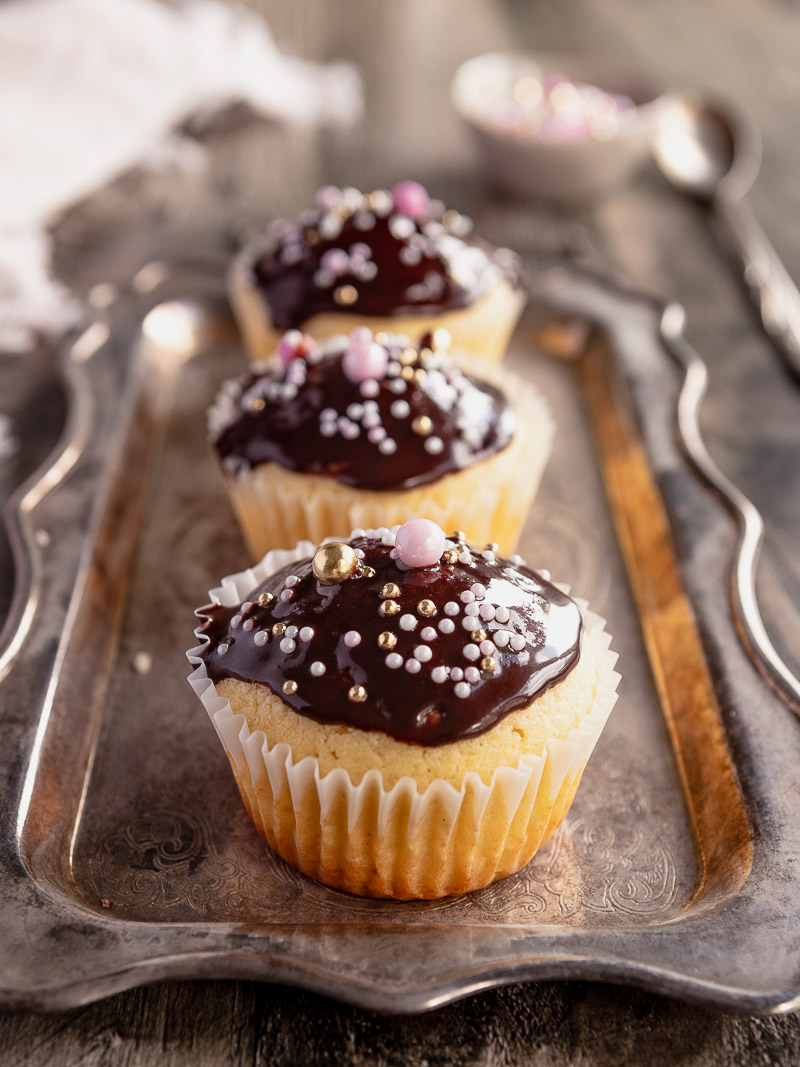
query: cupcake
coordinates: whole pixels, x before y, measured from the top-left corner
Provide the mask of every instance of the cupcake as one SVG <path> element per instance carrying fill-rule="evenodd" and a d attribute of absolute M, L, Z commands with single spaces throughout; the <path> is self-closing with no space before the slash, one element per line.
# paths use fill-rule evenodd
<path fill-rule="evenodd" d="M 317 192 L 315 208 L 304 213 L 297 222 L 275 221 L 264 237 L 246 248 L 234 265 L 229 285 L 233 307 L 251 359 L 260 361 L 272 354 L 283 331 L 299 328 L 322 340 L 367 324 L 373 331 L 401 331 L 413 339 L 442 327 L 449 332 L 456 347 L 492 363 L 501 360 L 526 299 L 517 256 L 506 249 L 496 249 L 473 235 L 470 218 L 431 200 L 422 185 L 403 181 L 390 192 L 383 189 L 366 195 L 353 188 L 324 187 Z"/>
<path fill-rule="evenodd" d="M 219 457 L 232 503 L 254 560 L 269 549 L 307 539 L 316 542 L 345 530 L 396 524 L 425 513 L 447 529 L 459 524 L 474 541 L 496 540 L 505 552 L 514 549 L 549 455 L 553 426 L 546 404 L 533 388 L 498 368 L 479 367 L 482 379 L 470 376 L 447 355 L 445 335 L 438 331 L 414 348 L 400 335 L 375 335 L 362 326 L 347 337 L 332 338 L 321 348 L 308 336 L 292 330 L 279 341 L 279 360 L 223 387 L 209 414 L 209 435 Z"/>
<path fill-rule="evenodd" d="M 271 847 L 296 869 L 330 886 L 366 896 L 400 899 L 435 898 L 470 892 L 521 869 L 562 821 L 577 790 L 582 772 L 614 703 L 618 678 L 603 619 L 514 556 L 506 559 L 418 517 L 395 529 L 353 531 L 348 541 L 271 552 L 252 569 L 226 579 L 211 594 L 212 604 L 198 611 L 200 645 L 188 654 L 195 668 L 189 680 L 207 710 L 225 747 L 247 811 Z"/>

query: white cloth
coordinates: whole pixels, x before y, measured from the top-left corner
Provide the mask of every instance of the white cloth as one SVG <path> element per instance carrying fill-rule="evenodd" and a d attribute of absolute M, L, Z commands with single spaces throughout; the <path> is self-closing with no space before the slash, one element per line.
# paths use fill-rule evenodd
<path fill-rule="evenodd" d="M 0 177 L 0 348 L 24 348 L 33 329 L 60 330 L 76 316 L 76 303 L 48 277 L 49 248 L 45 229 L 57 214 L 130 166 L 156 157 L 172 131 L 190 116 L 212 113 L 228 102 L 243 101 L 262 114 L 297 122 L 354 122 L 361 114 L 361 86 L 355 70 L 347 64 L 320 65 L 281 55 L 265 22 L 255 12 L 217 0 L 189 0 L 171 7 L 154 0 L 12 0 L 0 6 Z"/>

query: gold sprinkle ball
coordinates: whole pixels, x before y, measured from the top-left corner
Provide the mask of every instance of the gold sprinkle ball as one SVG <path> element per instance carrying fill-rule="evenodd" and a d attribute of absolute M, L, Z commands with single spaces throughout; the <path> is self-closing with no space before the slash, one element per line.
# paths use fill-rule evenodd
<path fill-rule="evenodd" d="M 490 542 L 486 544 L 486 549 L 495 553 L 499 553 L 500 547 L 498 543 L 494 542 Z"/>
<path fill-rule="evenodd" d="M 348 692 L 348 699 L 353 702 L 359 703 L 365 701 L 367 694 L 366 689 L 360 685 L 353 685 Z"/>
<path fill-rule="evenodd" d="M 389 631 L 383 631 L 378 637 L 378 645 L 381 650 L 386 651 L 390 651 L 395 648 L 397 642 L 397 638 L 395 634 Z"/>
<path fill-rule="evenodd" d="M 456 549 L 450 549 L 445 554 L 445 558 L 446 562 L 452 565 L 457 564 L 459 556 L 459 551 Z"/>
<path fill-rule="evenodd" d="M 417 382 L 421 383 L 425 380 L 427 375 L 427 371 L 421 367 L 417 367 L 419 368 L 414 369 L 414 377 Z"/>
<path fill-rule="evenodd" d="M 254 397 L 249 402 L 249 406 L 251 410 L 255 411 L 259 411 L 265 409 L 266 403 L 264 399 L 260 397 Z"/>
<path fill-rule="evenodd" d="M 415 418 L 412 422 L 411 427 L 413 432 L 421 436 L 427 436 L 431 432 L 433 425 L 432 421 L 429 416 L 422 415 Z"/>
<path fill-rule="evenodd" d="M 478 644 L 482 642 L 487 639 L 487 634 L 486 630 L 482 628 L 478 628 L 471 632 L 471 637 L 472 641 Z"/>
<path fill-rule="evenodd" d="M 382 601 L 379 608 L 380 614 L 383 616 L 391 616 L 397 614 L 400 610 L 399 604 L 394 600 L 387 599 Z"/>
<path fill-rule="evenodd" d="M 334 299 L 338 305 L 349 306 L 355 303 L 358 298 L 358 293 L 354 286 L 350 285 L 343 285 L 336 288 L 333 293 Z"/>
<path fill-rule="evenodd" d="M 429 599 L 422 599 L 417 606 L 417 610 L 420 615 L 428 617 L 434 615 L 436 612 L 436 607 L 433 601 Z"/>
<path fill-rule="evenodd" d="M 284 693 L 288 695 L 294 694 L 298 690 L 298 685 L 296 681 L 292 680 L 288 680 L 283 683 L 282 689 Z"/>
<path fill-rule="evenodd" d="M 415 378 L 415 372 L 413 367 L 409 366 L 403 366 L 402 368 L 400 377 L 407 382 L 412 382 Z"/>
<path fill-rule="evenodd" d="M 381 598 L 395 598 L 400 596 L 400 588 L 394 583 L 386 583 L 383 587 L 380 593 Z"/>
<path fill-rule="evenodd" d="M 400 354 L 399 360 L 402 365 L 413 365 L 417 360 L 418 356 L 416 351 L 412 348 L 407 348 Z"/>
<path fill-rule="evenodd" d="M 389 336 L 387 332 L 383 331 L 378 331 L 374 336 L 374 340 L 376 343 L 385 347 L 389 341 Z"/>
<path fill-rule="evenodd" d="M 449 539 L 455 542 L 459 542 L 463 543 L 466 539 L 466 534 L 462 530 L 457 530 L 451 534 Z"/>
<path fill-rule="evenodd" d="M 261 607 L 267 607 L 271 605 L 274 601 L 276 596 L 270 592 L 264 592 L 259 595 L 258 600 L 258 605 Z"/>
<path fill-rule="evenodd" d="M 358 563 L 358 558 L 351 546 L 338 542 L 331 542 L 320 546 L 316 551 L 312 561 L 313 574 L 322 585 L 333 585 L 340 584 L 350 578 L 355 571 Z"/>
<path fill-rule="evenodd" d="M 376 572 L 375 569 L 369 566 L 362 566 L 359 572 L 360 576 L 369 579 L 375 577 Z"/>
<path fill-rule="evenodd" d="M 490 656 L 484 656 L 480 661 L 480 669 L 483 674 L 488 675 L 493 675 L 497 670 L 497 661 L 493 656 L 489 655 Z"/>

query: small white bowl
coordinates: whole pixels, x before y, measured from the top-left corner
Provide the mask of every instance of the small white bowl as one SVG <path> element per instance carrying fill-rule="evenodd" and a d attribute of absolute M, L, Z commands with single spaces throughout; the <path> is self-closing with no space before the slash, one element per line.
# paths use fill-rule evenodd
<path fill-rule="evenodd" d="M 451 84 L 451 99 L 455 109 L 474 135 L 487 176 L 499 187 L 516 195 L 569 203 L 592 200 L 620 186 L 648 162 L 651 146 L 667 101 L 660 86 L 635 71 L 622 69 L 589 57 L 496 52 L 472 58 L 458 68 Z M 636 105 L 634 110 L 611 136 L 603 140 L 589 137 L 566 141 L 538 138 L 514 138 L 491 124 L 496 107 L 512 98 L 513 88 L 520 77 L 534 75 L 538 80 L 559 73 L 574 81 L 626 96 Z"/>

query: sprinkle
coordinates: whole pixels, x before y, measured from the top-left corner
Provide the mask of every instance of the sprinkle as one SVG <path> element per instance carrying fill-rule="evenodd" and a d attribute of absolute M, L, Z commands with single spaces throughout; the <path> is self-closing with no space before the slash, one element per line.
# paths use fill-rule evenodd
<path fill-rule="evenodd" d="M 231 618 L 230 622 L 230 626 L 233 630 L 238 627 L 242 621 L 242 617 L 241 614 L 236 614 Z"/>
<path fill-rule="evenodd" d="M 348 691 L 348 699 L 352 702 L 360 703 L 366 699 L 367 695 L 366 689 L 360 685 L 352 685 Z"/>
<path fill-rule="evenodd" d="M 429 416 L 423 415 L 417 417 L 412 421 L 411 426 L 413 432 L 421 436 L 427 436 L 431 432 L 433 425 L 432 421 Z"/>
<path fill-rule="evenodd" d="M 433 641 L 438 637 L 437 632 L 434 628 L 430 626 L 426 626 L 421 630 L 420 637 L 425 641 Z"/>
<path fill-rule="evenodd" d="M 292 639 L 296 638 L 298 635 L 298 629 L 296 625 L 291 625 L 287 627 L 285 632 L 285 636 Z"/>
<path fill-rule="evenodd" d="M 508 608 L 503 605 L 496 607 L 494 617 L 497 622 L 504 624 L 509 621 L 510 615 Z"/>
<path fill-rule="evenodd" d="M 454 633 L 455 625 L 451 618 L 443 618 L 438 625 L 440 631 L 445 634 Z"/>
<path fill-rule="evenodd" d="M 401 394 L 407 391 L 407 383 L 401 378 L 394 378 L 389 383 L 389 389 L 396 394 Z"/>
<path fill-rule="evenodd" d="M 395 598 L 400 596 L 400 588 L 394 583 L 386 583 L 382 588 L 380 594 L 381 598 Z"/>
<path fill-rule="evenodd" d="M 472 616 L 467 616 L 462 619 L 462 627 L 466 630 L 470 632 L 479 628 L 479 623 L 478 619 Z"/>
<path fill-rule="evenodd" d="M 326 670 L 325 664 L 320 661 L 314 661 L 310 667 L 310 672 L 313 677 L 320 677 L 325 674 Z"/>
<path fill-rule="evenodd" d="M 470 685 L 462 681 L 456 684 L 454 688 L 455 695 L 461 698 L 465 698 L 469 696 L 471 692 Z"/>
<path fill-rule="evenodd" d="M 249 601 L 244 601 L 241 606 L 240 610 L 242 614 L 247 614 L 252 610 L 254 606 L 253 602 Z"/>
<path fill-rule="evenodd" d="M 247 632 L 251 631 L 255 625 L 255 620 L 251 618 L 245 620 L 243 624 L 243 631 Z"/>
<path fill-rule="evenodd" d="M 450 601 L 445 604 L 444 609 L 445 614 L 449 616 L 453 616 L 458 615 L 461 610 L 459 604 L 453 601 Z"/>
<path fill-rule="evenodd" d="M 272 632 L 273 636 L 284 636 L 286 629 L 286 624 L 282 622 L 279 622 L 274 624 L 272 628 Z"/>
<path fill-rule="evenodd" d="M 546 569 L 540 569 L 538 572 L 541 578 L 542 578 L 546 581 L 549 581 L 551 577 L 551 572 Z"/>
<path fill-rule="evenodd" d="M 417 625 L 417 620 L 415 616 L 408 613 L 401 616 L 399 620 L 400 628 L 406 631 L 413 631 Z"/>
<path fill-rule="evenodd" d="M 477 660 L 480 656 L 479 648 L 474 643 L 464 646 L 463 651 L 464 657 L 471 661 Z"/>
<path fill-rule="evenodd" d="M 415 657 L 421 662 L 428 662 L 432 656 L 432 650 L 426 645 L 419 645 L 415 647 L 414 652 Z"/>
<path fill-rule="evenodd" d="M 487 639 L 480 643 L 479 648 L 482 655 L 487 656 L 491 656 L 495 651 L 495 646 L 492 641 Z"/>
<path fill-rule="evenodd" d="M 275 598 L 271 592 L 264 592 L 259 595 L 258 602 L 259 607 L 266 607 L 272 604 Z M 243 607 L 244 610 L 244 604 Z"/>
<path fill-rule="evenodd" d="M 405 660 L 405 668 L 407 672 L 414 674 L 418 673 L 421 669 L 421 664 L 419 660 L 413 657 Z"/>
<path fill-rule="evenodd" d="M 315 632 L 313 628 L 309 626 L 305 626 L 299 630 L 299 636 L 300 640 L 306 642 L 310 642 L 314 636 Z"/>
<path fill-rule="evenodd" d="M 391 652 L 386 656 L 385 663 L 391 669 L 399 669 L 403 664 L 403 657 L 399 654 L 395 652 Z"/>
<path fill-rule="evenodd" d="M 327 422 L 320 425 L 320 433 L 326 437 L 331 437 L 335 435 L 337 431 L 337 427 L 335 423 L 331 422 Z"/>
<path fill-rule="evenodd" d="M 480 669 L 483 674 L 491 675 L 497 672 L 497 663 L 494 657 L 490 655 L 487 655 L 482 658 L 480 662 Z"/>
<path fill-rule="evenodd" d="M 449 672 L 451 680 L 457 682 L 462 680 L 464 676 L 463 670 L 459 667 L 452 667 Z"/>
<path fill-rule="evenodd" d="M 295 651 L 296 647 L 296 641 L 290 638 L 286 637 L 280 641 L 280 648 L 282 652 L 289 654 Z"/>
<path fill-rule="evenodd" d="M 296 693 L 298 686 L 296 681 L 292 680 L 288 680 L 283 683 L 282 690 L 287 695 L 291 695 Z"/>
<path fill-rule="evenodd" d="M 228 651 L 230 646 L 227 642 L 223 642 L 218 645 L 217 650 L 217 655 L 224 655 Z"/>
<path fill-rule="evenodd" d="M 423 616 L 428 617 L 432 616 L 436 614 L 436 607 L 433 601 L 429 599 L 423 599 L 418 603 L 417 608 L 418 613 Z"/>
<path fill-rule="evenodd" d="M 511 634 L 505 630 L 498 630 L 493 633 L 493 640 L 498 649 L 503 649 L 508 645 Z"/>
<path fill-rule="evenodd" d="M 488 622 L 493 620 L 496 614 L 496 610 L 494 606 L 488 603 L 484 603 L 480 605 L 479 614 L 483 620 Z"/>
<path fill-rule="evenodd" d="M 390 413 L 396 418 L 406 418 L 410 413 L 410 406 L 406 400 L 400 399 L 393 402 L 390 407 Z"/>
<path fill-rule="evenodd" d="M 525 648 L 526 642 L 525 637 L 519 634 L 512 634 L 510 638 L 510 646 L 513 651 L 520 651 Z"/>
<path fill-rule="evenodd" d="M 431 676 L 432 681 L 437 684 L 442 684 L 447 680 L 448 674 L 447 668 L 443 666 L 438 666 L 432 670 Z"/>
<path fill-rule="evenodd" d="M 386 437 L 378 444 L 379 451 L 385 455 L 393 454 L 397 449 L 397 443 L 391 438 Z"/>
<path fill-rule="evenodd" d="M 470 590 L 464 590 L 460 595 L 460 599 L 464 604 L 471 603 L 475 600 L 475 594 Z"/>
<path fill-rule="evenodd" d="M 343 285 L 335 289 L 333 294 L 335 302 L 341 305 L 348 306 L 354 304 L 358 298 L 358 291 L 351 285 Z"/>
<path fill-rule="evenodd" d="M 358 631 L 350 630 L 344 636 L 344 642 L 347 647 L 352 648 L 357 647 L 362 641 L 361 635 Z"/>
<path fill-rule="evenodd" d="M 397 614 L 400 610 L 399 604 L 394 600 L 387 599 L 382 601 L 379 608 L 380 614 L 384 616 L 391 616 Z"/>
<path fill-rule="evenodd" d="M 472 558 L 471 554 L 467 548 L 462 552 L 461 552 L 458 558 L 459 562 L 465 565 L 472 564 Z"/>
<path fill-rule="evenodd" d="M 471 666 L 466 669 L 464 675 L 466 681 L 470 683 L 474 684 L 480 681 L 480 671 L 475 666 Z"/>
<path fill-rule="evenodd" d="M 493 564 L 496 560 L 495 553 L 490 550 L 486 550 L 481 553 L 482 559 Z"/>
<path fill-rule="evenodd" d="M 486 587 L 481 583 L 474 583 L 470 588 L 476 599 L 481 599 L 485 598 L 487 591 Z"/>
<path fill-rule="evenodd" d="M 283 602 L 288 602 L 294 599 L 295 595 L 293 589 L 284 589 L 281 593 L 279 599 Z"/>
<path fill-rule="evenodd" d="M 370 443 L 375 444 L 380 444 L 387 436 L 387 432 L 384 427 L 380 425 L 377 425 L 369 429 L 367 436 Z"/>
<path fill-rule="evenodd" d="M 364 578 L 369 579 L 375 577 L 376 571 L 370 566 L 363 566 L 360 571 L 360 576 Z"/>
<path fill-rule="evenodd" d="M 522 556 L 518 554 L 514 554 L 509 557 L 509 560 L 513 565 L 518 567 L 524 565 L 524 560 Z"/>
<path fill-rule="evenodd" d="M 269 635 L 268 631 L 264 630 L 258 630 L 254 635 L 253 640 L 255 645 L 260 647 L 265 645 L 267 643 Z"/>
<path fill-rule="evenodd" d="M 479 607 L 475 602 L 465 605 L 465 616 L 478 617 L 479 615 Z"/>
<path fill-rule="evenodd" d="M 347 406 L 346 412 L 347 416 L 353 421 L 357 421 L 361 420 L 364 414 L 364 406 L 358 403 L 353 403 Z"/>
<path fill-rule="evenodd" d="M 367 379 L 361 382 L 359 389 L 361 395 L 368 398 L 377 396 L 380 391 L 380 386 L 378 381 L 374 379 Z"/>
<path fill-rule="evenodd" d="M 323 409 L 320 415 L 320 419 L 324 421 L 329 421 L 337 419 L 337 413 L 334 408 L 330 408 Z"/>
<path fill-rule="evenodd" d="M 432 455 L 438 455 L 444 450 L 444 442 L 439 436 L 431 436 L 426 439 L 424 446 L 426 452 Z"/>
<path fill-rule="evenodd" d="M 389 631 L 385 631 L 378 635 L 377 641 L 379 648 L 385 651 L 390 651 L 396 646 L 397 638 L 395 634 Z"/>
<path fill-rule="evenodd" d="M 471 636 L 472 641 L 478 645 L 482 642 L 487 639 L 487 634 L 485 630 L 479 626 L 478 628 L 472 631 Z"/>

